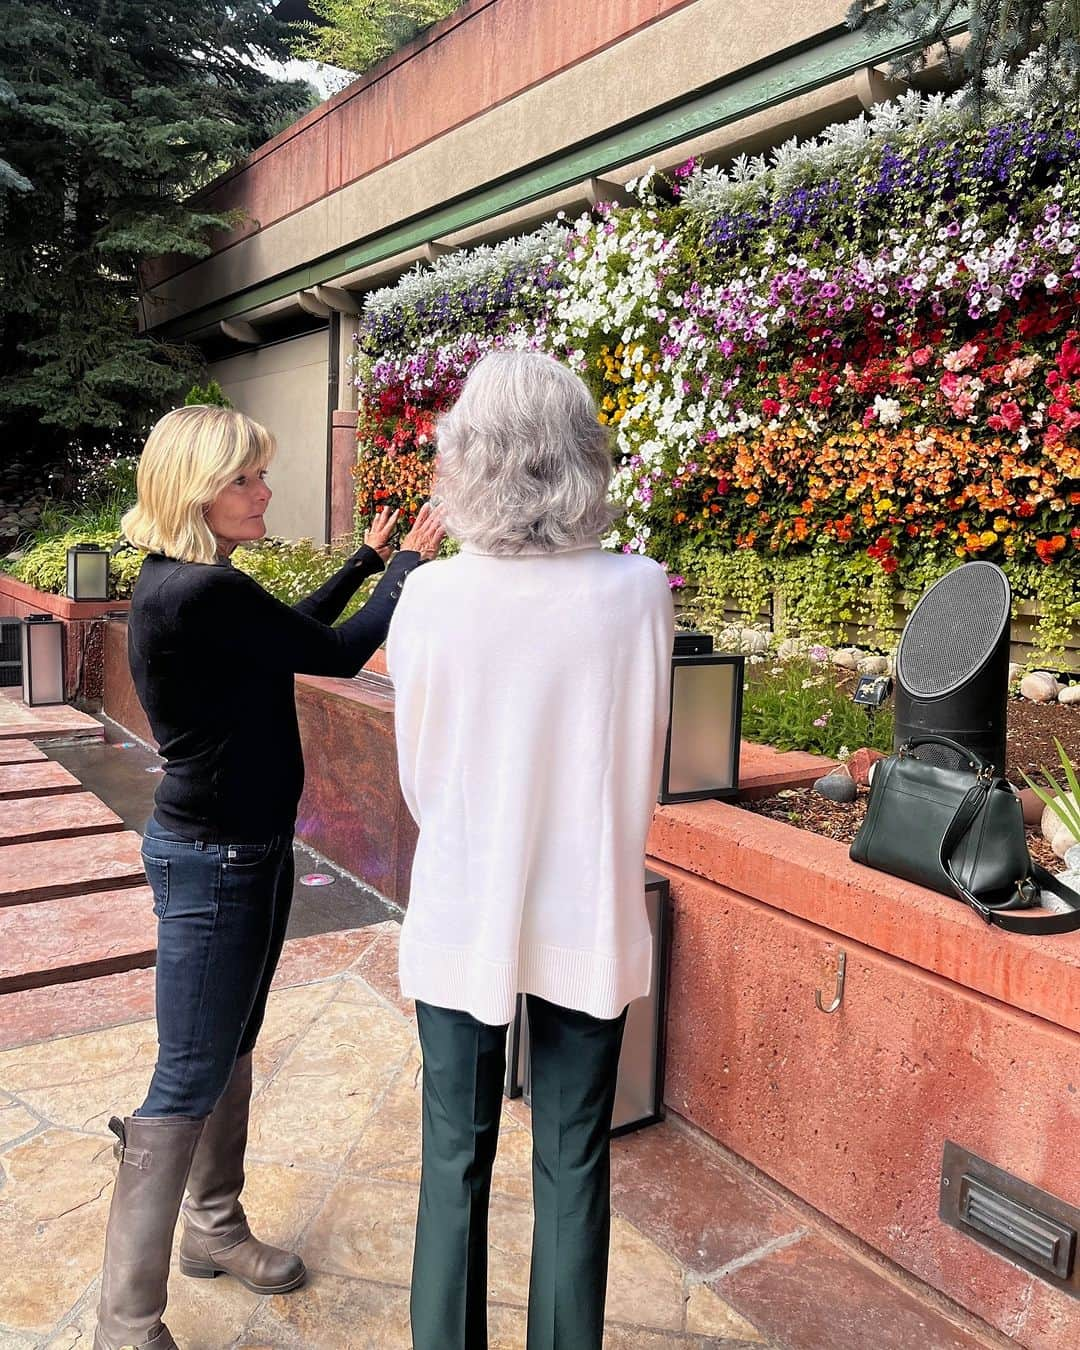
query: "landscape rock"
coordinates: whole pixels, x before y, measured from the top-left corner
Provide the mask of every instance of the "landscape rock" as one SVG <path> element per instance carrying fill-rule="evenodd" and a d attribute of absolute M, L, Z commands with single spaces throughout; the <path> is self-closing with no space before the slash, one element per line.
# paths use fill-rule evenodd
<path fill-rule="evenodd" d="M 1011 662 L 1009 665 L 1008 680 L 1010 687 L 1017 683 L 1022 677 L 1024 672 L 1024 668 L 1020 663 Z"/>
<path fill-rule="evenodd" d="M 1065 705 L 1075 705 L 1080 704 L 1080 684 L 1075 684 L 1061 688 L 1058 694 L 1058 703 Z"/>
<path fill-rule="evenodd" d="M 886 757 L 884 753 L 873 748 L 865 747 L 854 752 L 846 762 L 845 767 L 856 785 L 861 786 L 868 786 L 871 780 L 872 771 L 875 764 Z"/>
<path fill-rule="evenodd" d="M 741 630 L 740 637 L 740 645 L 742 652 L 753 655 L 767 653 L 770 643 L 771 634 L 755 628 L 746 627 Z"/>
<path fill-rule="evenodd" d="M 842 669 L 855 670 L 857 666 L 857 657 L 848 649 L 839 649 L 832 654 L 832 661 L 834 665 Z"/>
<path fill-rule="evenodd" d="M 1046 809 L 1045 805 L 1033 790 L 1029 788 L 1019 789 L 1018 796 L 1020 797 L 1025 825 L 1032 828 L 1041 826 L 1043 814 Z"/>
<path fill-rule="evenodd" d="M 813 785 L 813 791 L 818 795 L 834 802 L 845 803 L 853 802 L 857 796 L 857 790 L 855 782 L 849 774 L 843 771 L 831 773 L 817 780 Z"/>
<path fill-rule="evenodd" d="M 1078 843 L 1060 817 L 1051 806 L 1046 806 L 1042 814 L 1040 825 L 1042 835 L 1057 857 L 1063 858 L 1068 849 Z M 1075 802 L 1071 794 L 1064 794 L 1067 800 Z"/>
<path fill-rule="evenodd" d="M 1039 703 L 1049 703 L 1057 700 L 1060 687 L 1056 679 L 1051 673 L 1043 671 L 1034 671 L 1029 673 L 1022 678 L 1020 686 L 1021 695 L 1031 701 Z"/>
<path fill-rule="evenodd" d="M 888 674 L 889 664 L 887 658 L 877 655 L 865 656 L 856 662 L 856 669 L 860 674 L 877 676 Z"/>

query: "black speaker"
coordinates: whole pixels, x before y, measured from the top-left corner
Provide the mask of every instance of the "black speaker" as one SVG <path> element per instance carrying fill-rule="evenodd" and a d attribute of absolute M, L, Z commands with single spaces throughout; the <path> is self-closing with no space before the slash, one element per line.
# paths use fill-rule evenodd
<path fill-rule="evenodd" d="M 992 563 L 977 561 L 961 565 L 934 584 L 917 603 L 905 626 L 896 657 L 895 716 L 895 746 L 918 734 L 942 734 L 973 750 L 994 765 L 997 774 L 1005 774 L 1006 726 L 1011 629 L 1011 588 L 1003 571 Z M 959 756 L 944 747 L 926 746 L 919 756 L 942 767 L 959 767 Z"/>

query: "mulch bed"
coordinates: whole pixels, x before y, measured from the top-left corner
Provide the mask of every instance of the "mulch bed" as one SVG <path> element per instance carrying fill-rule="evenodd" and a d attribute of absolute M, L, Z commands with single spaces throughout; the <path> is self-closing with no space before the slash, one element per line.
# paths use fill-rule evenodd
<path fill-rule="evenodd" d="M 1020 773 L 1022 769 L 1040 782 L 1039 768 L 1061 769 L 1054 742 L 1055 735 L 1075 759 L 1080 748 L 1080 710 L 1077 706 L 1039 705 L 1023 700 L 1011 700 L 1008 714 L 1008 778 L 1019 786 L 1024 786 Z M 847 844 L 853 840 L 866 812 L 868 789 L 860 788 L 857 800 L 849 804 L 836 803 L 815 795 L 811 789 L 787 790 L 771 797 L 739 803 L 743 808 Z M 1028 829 L 1028 843 L 1033 858 L 1050 870 L 1061 871 L 1062 864 L 1036 829 Z M 1060 780 L 1060 771 L 1054 774 Z"/>

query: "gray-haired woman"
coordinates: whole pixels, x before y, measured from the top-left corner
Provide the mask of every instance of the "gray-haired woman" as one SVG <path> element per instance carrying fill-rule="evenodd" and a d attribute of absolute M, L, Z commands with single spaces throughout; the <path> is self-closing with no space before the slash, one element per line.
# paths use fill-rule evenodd
<path fill-rule="evenodd" d="M 506 1036 L 518 993 L 527 994 L 532 1070 L 534 1224 L 528 1322 L 528 1350 L 594 1350 L 602 1342 L 610 1221 L 608 1140 L 626 1005 L 649 990 L 651 945 L 643 898 L 644 844 L 656 796 L 668 713 L 673 614 L 665 573 L 650 559 L 603 551 L 599 539 L 609 526 L 610 451 L 592 396 L 576 376 L 543 354 L 508 351 L 487 356 L 470 374 L 457 405 L 440 422 L 436 489 L 444 523 L 463 551 L 414 575 L 391 624 L 387 659 L 395 687 L 400 783 L 420 831 L 399 955 L 401 990 L 416 999 L 423 1060 L 423 1158 L 411 1301 L 414 1350 L 482 1350 L 486 1345 L 487 1211 L 500 1117 Z"/>

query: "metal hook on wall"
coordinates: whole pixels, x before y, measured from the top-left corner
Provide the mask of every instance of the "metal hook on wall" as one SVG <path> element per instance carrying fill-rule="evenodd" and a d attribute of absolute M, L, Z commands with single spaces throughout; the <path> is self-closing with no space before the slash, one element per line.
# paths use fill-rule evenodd
<path fill-rule="evenodd" d="M 815 994 L 815 1004 L 818 1010 L 827 1014 L 836 1013 L 840 1008 L 843 1000 L 846 974 L 846 953 L 840 949 L 838 956 L 836 976 L 835 993 L 831 1002 L 827 1005 L 823 1003 L 821 989 L 816 989 Z"/>

